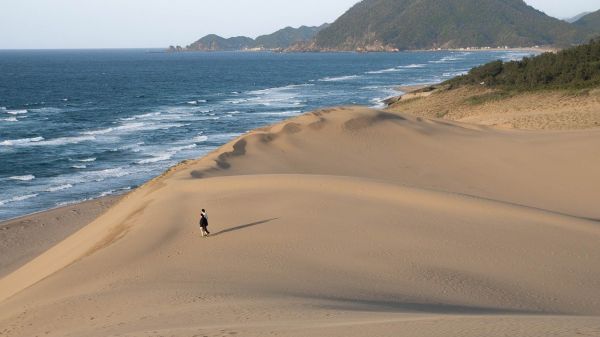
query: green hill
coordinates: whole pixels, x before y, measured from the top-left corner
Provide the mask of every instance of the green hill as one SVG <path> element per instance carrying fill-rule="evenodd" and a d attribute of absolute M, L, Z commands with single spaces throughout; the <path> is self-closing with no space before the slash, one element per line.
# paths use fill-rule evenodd
<path fill-rule="evenodd" d="M 225 51 L 242 50 L 254 47 L 255 43 L 253 39 L 246 37 L 241 36 L 239 37 L 234 37 L 226 39 L 217 35 L 211 34 L 202 38 L 197 41 L 186 47 L 187 50 L 202 51 Z"/>
<path fill-rule="evenodd" d="M 321 26 L 315 27 L 302 26 L 298 28 L 287 27 L 269 35 L 263 35 L 256 38 L 255 43 L 257 47 L 261 47 L 265 49 L 284 49 L 289 47 L 293 44 L 311 40 L 319 31 L 327 27 L 328 23 Z"/>
<path fill-rule="evenodd" d="M 587 14 L 576 21 L 572 24 L 584 30 L 590 35 L 595 36 L 600 35 L 600 10 L 595 12 Z"/>
<path fill-rule="evenodd" d="M 313 44 L 314 49 L 329 50 L 425 49 L 440 48 L 481 47 L 485 46 L 494 47 L 500 46 L 521 47 L 539 45 L 569 45 L 583 41 L 578 28 L 566 22 L 550 17 L 528 5 L 522 0 L 364 0 L 354 6 L 327 28 L 318 33 Z"/>
<path fill-rule="evenodd" d="M 239 37 L 225 38 L 212 34 L 205 36 L 184 48 L 170 47 L 170 51 L 235 51 L 253 49 L 278 50 L 287 48 L 295 43 L 299 43 L 311 40 L 321 30 L 327 27 L 328 23 L 321 26 L 315 27 L 302 26 L 298 28 L 287 27 L 271 34 L 259 36 L 255 39 L 242 36 Z"/>
<path fill-rule="evenodd" d="M 581 89 L 600 86 L 600 39 L 575 47 L 563 50 L 557 53 L 545 53 L 538 56 L 517 61 L 508 62 L 496 61 L 472 69 L 468 74 L 454 78 L 444 83 L 452 87 L 464 85 L 484 85 L 488 87 L 512 90 L 569 89 Z"/>

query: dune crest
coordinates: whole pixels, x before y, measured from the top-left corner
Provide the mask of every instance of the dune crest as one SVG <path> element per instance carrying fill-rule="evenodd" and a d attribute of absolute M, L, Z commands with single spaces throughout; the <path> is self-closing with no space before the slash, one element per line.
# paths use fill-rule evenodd
<path fill-rule="evenodd" d="M 561 132 L 530 132 L 502 130 L 355 107 L 318 110 L 284 122 L 247 133 L 205 157 L 180 164 L 126 196 L 106 214 L 0 281 L 0 332 L 8 336 L 48 335 L 123 336 L 197 336 L 211 335 L 358 336 L 371 335 L 446 336 L 461 332 L 464 336 L 542 335 L 598 335 L 600 310 L 600 220 L 598 181 L 600 130 Z M 197 225 L 200 208 L 209 209 L 211 238 L 201 239 Z"/>

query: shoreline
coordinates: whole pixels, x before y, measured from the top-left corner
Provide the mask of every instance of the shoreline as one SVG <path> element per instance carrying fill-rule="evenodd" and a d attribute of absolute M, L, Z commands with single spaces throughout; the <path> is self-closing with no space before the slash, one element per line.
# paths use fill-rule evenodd
<path fill-rule="evenodd" d="M 88 200 L 37 212 L 6 220 L 0 221 L 0 278 L 15 270 L 59 242 L 86 226 L 124 198 L 128 194 L 108 196 Z"/>

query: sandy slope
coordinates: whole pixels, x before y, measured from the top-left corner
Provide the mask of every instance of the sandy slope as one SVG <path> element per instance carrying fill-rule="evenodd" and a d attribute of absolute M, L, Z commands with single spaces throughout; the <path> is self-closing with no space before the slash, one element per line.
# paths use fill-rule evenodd
<path fill-rule="evenodd" d="M 25 216 L 10 220 L 0 222 L 0 278 L 12 272 L 94 220 L 118 201 L 121 196 L 110 196 L 58 208 Z"/>
<path fill-rule="evenodd" d="M 106 214 L 12 274 L 0 279 L 0 335 L 7 336 L 502 336 L 509 335 L 548 336 L 600 336 L 600 239 L 599 206 L 600 130 L 564 132 L 532 132 L 502 131 L 358 108 L 322 110 L 243 136 L 203 159 L 183 164 L 128 195 Z M 202 239 L 196 226 L 199 208 L 208 208 L 214 237 Z"/>
<path fill-rule="evenodd" d="M 440 90 L 433 92 L 417 92 L 406 94 L 388 109 L 392 111 L 398 111 L 424 117 L 441 117 L 445 119 L 481 125 L 532 130 L 566 130 L 596 128 L 600 126 L 600 89 L 584 90 L 577 92 L 563 90 L 516 93 L 512 93 L 507 97 L 500 99 L 485 99 L 499 92 L 485 88 L 469 86 L 451 90 Z"/>

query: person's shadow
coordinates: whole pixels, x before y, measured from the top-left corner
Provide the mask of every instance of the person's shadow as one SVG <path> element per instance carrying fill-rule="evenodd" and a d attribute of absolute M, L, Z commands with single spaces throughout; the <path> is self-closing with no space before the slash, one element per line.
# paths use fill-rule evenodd
<path fill-rule="evenodd" d="M 270 218 L 272 219 L 268 219 L 238 226 L 223 230 L 211 235 L 212 237 L 217 236 L 245 229 L 263 224 L 279 219 L 280 218 Z"/>

